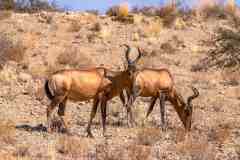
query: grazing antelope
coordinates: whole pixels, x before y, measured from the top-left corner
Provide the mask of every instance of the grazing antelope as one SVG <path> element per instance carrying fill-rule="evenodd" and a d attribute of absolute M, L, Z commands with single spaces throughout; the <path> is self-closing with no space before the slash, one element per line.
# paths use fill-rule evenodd
<path fill-rule="evenodd" d="M 146 119 L 152 111 L 157 99 L 161 100 L 160 101 L 160 109 L 161 115 L 162 129 L 165 130 L 165 120 L 164 116 L 165 110 L 165 100 L 168 100 L 174 107 L 184 126 L 187 131 L 190 131 L 191 126 L 192 112 L 192 105 L 191 103 L 194 98 L 198 97 L 199 93 L 197 89 L 192 87 L 194 94 L 187 99 L 187 103 L 185 103 L 183 98 L 182 97 L 176 90 L 174 84 L 173 76 L 171 74 L 168 69 L 156 69 L 144 68 L 140 70 L 135 72 L 131 94 L 130 98 L 127 105 L 129 109 L 132 104 L 133 104 L 137 96 L 146 97 L 152 97 L 150 105 L 146 115 Z M 139 47 L 137 52 L 141 53 L 141 49 Z"/>
<path fill-rule="evenodd" d="M 104 88 L 100 94 L 101 104 L 102 123 L 103 127 L 103 135 L 105 134 L 106 128 L 106 112 L 107 102 L 113 98 L 119 95 L 123 96 L 123 90 L 125 90 L 129 93 L 131 88 L 132 88 L 132 82 L 133 76 L 136 70 L 136 65 L 142 55 L 140 51 L 138 55 L 138 56 L 135 60 L 131 61 L 129 57 L 130 49 L 131 48 L 127 45 L 123 45 L 128 48 L 127 53 L 126 51 L 125 57 L 127 61 L 127 67 L 125 70 L 116 72 L 117 71 L 107 71 L 103 80 L 103 83 L 106 84 Z M 89 134 L 92 134 L 88 131 L 90 131 L 91 124 L 94 117 L 96 113 L 97 109 L 97 105 L 96 108 L 93 108 L 92 112 L 94 116 L 91 116 L 89 125 L 88 126 L 87 130 Z M 127 108 L 127 113 L 131 115 L 130 116 L 131 122 L 133 122 L 132 112 L 130 107 L 126 106 Z M 122 98 L 122 102 L 124 105 L 125 100 L 126 99 Z M 129 94 L 128 94 L 128 98 L 129 98 Z"/>
<path fill-rule="evenodd" d="M 58 114 L 67 132 L 67 124 L 65 123 L 64 116 L 65 111 L 66 103 L 68 99 L 74 101 L 84 101 L 93 99 L 93 105 L 87 129 L 88 136 L 93 136 L 90 129 L 92 121 L 95 116 L 99 102 L 101 102 L 102 117 L 105 117 L 106 111 L 104 111 L 106 104 L 106 100 L 108 100 L 115 96 L 119 95 L 122 102 L 125 103 L 125 101 L 123 93 L 123 89 L 130 88 L 130 77 L 132 72 L 135 68 L 134 66 L 140 57 L 140 53 L 136 60 L 132 61 L 129 59 L 130 47 L 127 45 L 123 45 L 127 47 L 127 50 L 125 54 L 128 64 L 127 69 L 121 72 L 114 72 L 102 67 L 91 68 L 79 69 L 71 69 L 61 70 L 54 73 L 46 80 L 45 85 L 45 91 L 47 96 L 51 101 L 50 105 L 47 108 L 47 121 L 48 131 L 52 132 L 50 124 L 51 115 L 56 106 L 58 106 Z M 103 119 L 103 130 L 105 133 L 105 119 Z"/>

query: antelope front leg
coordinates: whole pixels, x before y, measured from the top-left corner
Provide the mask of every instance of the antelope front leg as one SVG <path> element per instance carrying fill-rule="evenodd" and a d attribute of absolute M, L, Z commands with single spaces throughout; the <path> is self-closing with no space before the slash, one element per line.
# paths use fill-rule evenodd
<path fill-rule="evenodd" d="M 104 100 L 102 100 L 101 105 L 101 109 L 102 121 L 103 131 L 103 135 L 105 138 L 106 128 L 106 110 L 107 102 L 104 98 Z"/>
<path fill-rule="evenodd" d="M 63 100 L 64 101 L 59 104 L 58 113 L 59 116 L 63 125 L 64 125 L 64 128 L 62 132 L 69 133 L 68 127 L 66 122 L 64 118 L 65 114 L 65 111 L 67 98 L 66 98 Z"/>
<path fill-rule="evenodd" d="M 56 99 L 53 99 L 49 106 L 47 108 L 47 112 L 46 110 L 47 114 L 47 130 L 50 134 L 52 132 L 51 125 L 52 113 L 55 108 L 57 105 L 58 104 Z"/>
<path fill-rule="evenodd" d="M 144 125 L 145 123 L 146 122 L 148 117 L 151 113 L 153 110 L 153 108 L 156 102 L 157 98 L 158 97 L 152 97 L 151 100 L 151 102 L 147 112 L 146 116 L 144 120 Z"/>
<path fill-rule="evenodd" d="M 130 112 L 130 121 L 132 126 L 134 126 L 134 124 L 137 124 L 134 119 L 133 116 L 131 109 L 131 108 L 133 105 L 136 99 L 141 93 L 141 87 L 137 85 L 134 85 L 132 89 L 132 95 L 129 96 L 127 106 L 127 119 L 128 121 L 128 116 Z M 128 126 L 130 126 L 129 124 L 129 120 L 128 122 Z"/>
<path fill-rule="evenodd" d="M 95 117 L 97 110 L 98 105 L 99 103 L 99 99 L 94 99 L 92 110 L 90 115 L 90 119 L 86 130 L 87 132 L 87 137 L 93 138 L 94 137 L 92 133 L 91 132 L 91 125 L 94 117 Z"/>

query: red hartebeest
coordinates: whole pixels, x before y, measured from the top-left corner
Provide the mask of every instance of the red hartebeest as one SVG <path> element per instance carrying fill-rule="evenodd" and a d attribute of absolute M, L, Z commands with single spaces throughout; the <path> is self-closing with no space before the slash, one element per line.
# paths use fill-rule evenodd
<path fill-rule="evenodd" d="M 114 72 L 102 67 L 91 68 L 79 69 L 69 69 L 58 71 L 52 74 L 48 79 L 45 84 L 45 90 L 46 94 L 51 101 L 50 105 L 47 108 L 47 115 L 48 131 L 51 131 L 50 122 L 51 115 L 55 107 L 59 106 L 58 110 L 58 114 L 66 130 L 67 129 L 67 125 L 64 119 L 64 114 L 67 100 L 78 101 L 84 101 L 93 99 L 93 105 L 87 129 L 88 136 L 92 136 L 91 129 L 90 129 L 92 121 L 95 116 L 99 102 L 101 102 L 101 108 L 103 120 L 103 135 L 105 132 L 106 106 L 107 100 L 119 95 L 123 103 L 125 102 L 123 92 L 124 89 L 128 90 L 131 86 L 131 79 L 132 71 L 135 70 L 135 64 L 141 57 L 140 53 L 136 60 L 132 61 L 129 58 L 130 48 L 128 45 L 124 45 L 127 49 L 125 56 L 128 63 L 128 67 L 123 71 L 118 72 Z"/>

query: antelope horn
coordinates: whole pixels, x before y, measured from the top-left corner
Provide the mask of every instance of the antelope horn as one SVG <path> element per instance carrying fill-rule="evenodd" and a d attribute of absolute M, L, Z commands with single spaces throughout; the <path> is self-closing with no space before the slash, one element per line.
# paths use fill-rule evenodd
<path fill-rule="evenodd" d="M 191 87 L 194 94 L 192 96 L 188 97 L 187 102 L 187 106 L 190 107 L 192 107 L 191 103 L 193 99 L 194 99 L 199 96 L 199 92 L 196 88 L 192 87 Z M 193 108 L 191 108 L 191 109 L 192 109 Z"/>
<path fill-rule="evenodd" d="M 143 54 L 140 47 L 138 47 L 138 56 L 134 61 L 134 63 L 137 63 L 142 56 Z"/>
<path fill-rule="evenodd" d="M 128 63 L 129 64 L 134 63 L 130 60 L 129 55 L 129 54 L 131 50 L 130 46 L 126 44 L 124 44 L 120 46 L 124 46 L 127 47 L 127 51 L 125 53 L 125 57 Z"/>

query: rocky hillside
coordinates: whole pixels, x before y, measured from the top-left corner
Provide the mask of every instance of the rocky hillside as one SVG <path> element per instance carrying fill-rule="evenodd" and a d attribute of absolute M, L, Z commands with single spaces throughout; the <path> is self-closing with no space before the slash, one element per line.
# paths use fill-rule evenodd
<path fill-rule="evenodd" d="M 99 16 L 88 13 L 43 12 L 31 14 L 7 12 L 1 12 L 0 19 L 0 67 L 0 158 L 5 159 L 38 159 L 82 159 L 86 160 L 99 159 L 111 160 L 128 159 L 136 160 L 147 159 L 167 159 L 171 160 L 180 159 L 205 160 L 222 159 L 236 160 L 240 158 L 240 77 L 237 53 L 235 56 L 222 54 L 215 58 L 216 62 L 203 60 L 211 55 L 212 50 L 217 51 L 214 37 L 219 34 L 219 27 L 230 30 L 237 35 L 238 28 L 234 25 L 235 19 L 220 16 L 204 17 L 197 14 L 175 18 L 171 25 L 166 26 L 164 19 L 138 14 L 131 15 L 130 20 L 122 21 L 110 16 Z M 194 86 L 199 89 L 200 97 L 194 101 L 193 127 L 190 135 L 186 138 L 183 127 L 171 104 L 167 102 L 167 117 L 168 127 L 166 132 L 162 132 L 159 126 L 160 122 L 160 111 L 157 103 L 147 122 L 143 123 L 147 108 L 150 102 L 150 98 L 139 98 L 134 106 L 134 117 L 138 123 L 136 127 L 128 128 L 126 121 L 126 112 L 118 98 L 114 98 L 108 105 L 107 132 L 107 137 L 102 137 L 101 122 L 99 112 L 95 118 L 93 128 L 94 139 L 86 138 L 85 128 L 89 118 L 92 102 L 67 103 L 66 117 L 72 132 L 71 136 L 59 133 L 50 134 L 45 131 L 46 117 L 46 107 L 49 102 L 42 89 L 45 78 L 54 71 L 65 68 L 77 68 L 89 66 L 104 66 L 113 70 L 123 70 L 125 65 L 124 50 L 120 45 L 125 43 L 130 45 L 134 48 L 131 53 L 133 58 L 136 54 L 136 47 L 140 46 L 144 51 L 144 56 L 138 65 L 139 69 L 143 67 L 158 68 L 167 67 L 175 78 L 176 87 L 185 99 L 191 94 L 190 86 Z M 236 64 L 231 61 L 230 66 L 219 63 L 219 57 L 234 57 L 227 60 L 236 59 Z M 228 50 L 222 53 L 228 53 Z"/>

